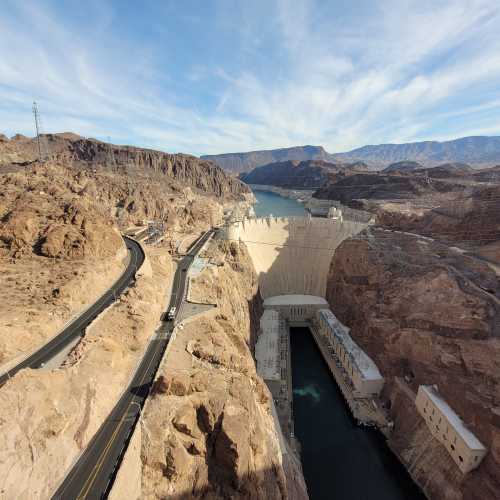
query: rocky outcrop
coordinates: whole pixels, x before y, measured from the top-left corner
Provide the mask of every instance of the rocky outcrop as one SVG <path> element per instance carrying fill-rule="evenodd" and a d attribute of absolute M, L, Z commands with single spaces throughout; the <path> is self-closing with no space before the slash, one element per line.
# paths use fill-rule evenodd
<path fill-rule="evenodd" d="M 203 192 L 213 194 L 219 197 L 244 195 L 249 192 L 248 188 L 235 178 L 228 175 L 213 162 L 201 160 L 193 156 L 182 154 L 170 154 L 159 151 L 129 146 L 120 146 L 106 143 L 93 139 L 84 138 L 71 133 L 51 134 L 42 136 L 43 141 L 46 146 L 49 157 L 57 162 L 75 167 L 105 168 L 117 172 L 134 177 L 139 170 L 147 173 L 152 181 L 164 176 L 184 187 L 190 186 Z M 0 163 L 35 161 L 38 156 L 38 147 L 36 139 L 23 138 L 13 139 L 0 147 Z"/>
<path fill-rule="evenodd" d="M 217 303 L 216 316 L 195 318 L 178 331 L 171 343 L 153 390 L 153 394 L 144 411 L 144 428 L 142 446 L 142 498 L 243 498 L 254 499 L 307 498 L 302 474 L 283 457 L 276 428 L 272 417 L 270 393 L 262 380 L 257 376 L 250 348 L 257 328 L 260 303 L 257 294 L 257 283 L 249 257 L 242 245 L 224 242 L 209 248 L 207 258 L 223 262 L 222 266 L 209 266 L 191 285 L 191 299 Z"/>
<path fill-rule="evenodd" d="M 423 166 L 417 162 L 409 161 L 402 161 L 393 163 L 388 166 L 382 170 L 383 173 L 400 172 L 402 173 L 407 172 L 411 172 L 415 170 L 423 168 Z"/>
<path fill-rule="evenodd" d="M 0 215 L 2 222 L 0 229 L 0 249 L 14 256 L 30 255 L 34 253 L 39 255 L 77 260 L 88 257 L 103 258 L 114 256 L 124 244 L 111 218 L 91 197 L 79 197 L 66 186 L 64 180 L 58 180 L 55 168 L 49 167 L 42 174 L 35 171 L 0 176 Z"/>
<path fill-rule="evenodd" d="M 334 176 L 343 177 L 356 172 L 367 171 L 367 166 L 362 163 L 349 164 L 331 163 L 321 160 L 310 160 L 306 161 L 290 161 L 273 163 L 259 167 L 247 173 L 240 175 L 241 179 L 248 184 L 256 184 L 271 185 L 283 188 L 294 189 L 306 189 L 317 188 L 321 186 Z"/>
<path fill-rule="evenodd" d="M 374 173 L 359 173 L 340 179 L 335 179 L 317 190 L 312 196 L 316 198 L 336 200 L 353 208 L 360 208 L 364 200 L 401 200 L 437 196 L 456 191 L 463 192 L 464 188 L 453 183 L 435 180 L 431 184 L 425 176 L 415 175 L 405 175 Z"/>
<path fill-rule="evenodd" d="M 333 258 L 328 278 L 327 299 L 338 318 L 350 327 L 353 337 L 375 361 L 386 379 L 384 396 L 389 402 L 395 427 L 389 443 L 430 498 L 474 500 L 494 499 L 500 489 L 500 391 L 500 304 L 498 296 L 498 276 L 484 263 L 426 238 L 378 229 L 370 229 L 340 245 Z M 441 394 L 490 451 L 479 468 L 466 476 L 462 476 L 443 448 L 432 439 L 414 406 L 414 396 L 420 384 L 437 384 Z"/>
<path fill-rule="evenodd" d="M 442 203 L 435 207 L 420 214 L 416 213 L 411 214 L 388 210 L 383 206 L 379 207 L 376 213 L 378 223 L 388 228 L 414 232 L 459 245 L 463 248 L 478 253 L 491 246 L 497 246 L 500 241 L 500 219 L 498 215 L 500 211 L 500 186 L 493 186 L 470 189 L 454 199 Z M 496 256 L 490 252 L 489 259 L 500 263 L 500 254 L 497 249 Z"/>
<path fill-rule="evenodd" d="M 89 139 L 82 139 L 68 142 L 68 153 L 74 161 L 81 161 L 99 165 L 114 165 L 120 168 L 126 168 L 128 164 L 135 168 L 167 176 L 184 185 L 188 185 L 207 193 L 212 193 L 220 197 L 226 195 L 237 195 L 249 192 L 248 188 L 238 180 L 226 174 L 222 169 L 212 162 L 199 159 L 193 156 L 182 154 L 169 154 L 163 152 L 127 146 L 116 146 Z"/>
<path fill-rule="evenodd" d="M 99 297 L 118 277 L 125 265 L 126 249 L 119 230 L 125 231 L 132 225 L 143 225 L 149 220 L 154 220 L 163 225 L 167 246 L 172 249 L 184 238 L 186 232 L 195 232 L 221 222 L 223 203 L 231 204 L 234 198 L 229 197 L 219 198 L 181 184 L 162 174 L 156 180 L 139 168 L 134 175 L 125 176 L 121 171 L 103 168 L 78 168 L 68 163 L 49 161 L 41 165 L 34 163 L 0 175 L 0 276 L 3 292 L 0 308 L 0 366 L 5 364 L 41 345 L 58 332 L 62 325 Z"/>

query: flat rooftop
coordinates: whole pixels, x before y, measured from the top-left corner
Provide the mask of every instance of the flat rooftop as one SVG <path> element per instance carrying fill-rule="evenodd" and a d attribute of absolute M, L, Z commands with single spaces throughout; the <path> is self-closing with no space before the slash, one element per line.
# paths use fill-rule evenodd
<path fill-rule="evenodd" d="M 440 395 L 436 389 L 432 386 L 422 385 L 418 389 L 425 392 L 429 398 L 447 419 L 450 424 L 462 438 L 471 450 L 485 450 L 486 448 L 466 426 L 465 424 L 457 414 Z"/>
<path fill-rule="evenodd" d="M 357 344 L 352 338 L 349 333 L 349 329 L 339 321 L 330 309 L 321 309 L 319 313 L 329 325 L 331 333 L 340 339 L 340 341 L 365 380 L 377 380 L 383 378 L 374 362 Z"/>
<path fill-rule="evenodd" d="M 328 307 L 327 301 L 323 298 L 318 296 L 310 295 L 298 295 L 293 294 L 289 295 L 280 295 L 269 297 L 264 300 L 264 308 L 268 307 L 286 305 L 319 305 Z"/>

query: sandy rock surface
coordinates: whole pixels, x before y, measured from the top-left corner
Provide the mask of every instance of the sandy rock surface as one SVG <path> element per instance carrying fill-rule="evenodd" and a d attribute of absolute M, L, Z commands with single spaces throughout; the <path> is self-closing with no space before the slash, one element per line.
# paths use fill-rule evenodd
<path fill-rule="evenodd" d="M 55 370 L 23 370 L 0 389 L 0 499 L 48 499 L 78 454 L 87 444 L 126 386 L 165 307 L 165 300 L 171 276 L 170 258 L 166 251 L 158 249 L 150 252 L 148 256 L 153 269 L 153 276 L 140 276 L 135 286 L 128 290 L 118 303 L 104 312 L 88 329 L 84 338 L 73 351 L 62 368 Z"/>
<path fill-rule="evenodd" d="M 244 248 L 234 244 L 220 243 L 216 250 L 214 243 L 207 255 L 224 261 L 223 267 L 209 267 L 192 284 L 193 295 L 218 304 L 218 314 L 214 317 L 202 317 L 189 323 L 178 332 L 162 365 L 150 399 L 145 410 L 142 437 L 142 498 L 245 498 L 252 499 L 307 498 L 301 472 L 289 464 L 284 467 L 270 408 L 270 394 L 262 380 L 256 375 L 255 366 L 249 347 L 256 329 L 260 303 L 256 296 L 256 280 L 249 257 Z"/>

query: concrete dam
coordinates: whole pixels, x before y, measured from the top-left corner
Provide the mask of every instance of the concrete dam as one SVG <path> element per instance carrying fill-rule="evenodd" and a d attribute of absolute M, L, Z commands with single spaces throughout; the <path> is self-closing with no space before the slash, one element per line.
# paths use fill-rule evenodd
<path fill-rule="evenodd" d="M 400 486 L 402 467 L 394 456 L 378 441 L 372 440 L 368 431 L 360 432 L 352 420 L 365 426 L 376 427 L 387 436 L 393 425 L 380 397 L 385 381 L 383 375 L 372 358 L 357 344 L 348 327 L 337 318 L 326 300 L 327 278 L 335 251 L 344 240 L 358 234 L 371 223 L 371 217 L 352 210 L 348 212 L 327 203 L 327 217 L 308 216 L 249 218 L 227 224 L 225 230 L 226 238 L 246 245 L 258 278 L 259 288 L 264 307 L 254 351 L 257 373 L 262 377 L 272 396 L 272 413 L 280 438 L 281 454 L 301 463 L 311 497 L 330 498 L 334 491 L 339 498 L 370 497 L 373 489 L 393 500 L 404 498 L 422 499 L 409 478 L 404 490 Z M 363 481 L 358 481 L 359 466 L 371 486 L 365 486 Z M 394 476 L 387 472 L 385 465 L 390 459 L 394 465 Z M 338 453 L 338 439 L 348 443 L 342 454 Z M 332 377 L 338 389 L 332 391 Z M 344 485 L 335 491 L 336 484 Z"/>
<path fill-rule="evenodd" d="M 279 217 L 253 218 L 231 223 L 227 229 L 228 238 L 235 241 L 241 241 L 246 244 L 259 280 L 260 293 L 263 299 L 279 295 L 308 295 L 324 297 L 326 293 L 326 282 L 330 264 L 335 251 L 343 240 L 362 231 L 368 224 L 364 222 L 345 220 L 340 216 L 336 218 L 315 218 L 307 217 Z"/>

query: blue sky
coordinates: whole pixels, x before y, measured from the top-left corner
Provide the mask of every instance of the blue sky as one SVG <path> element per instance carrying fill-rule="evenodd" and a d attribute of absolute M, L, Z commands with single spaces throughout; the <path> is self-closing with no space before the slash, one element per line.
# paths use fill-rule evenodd
<path fill-rule="evenodd" d="M 195 154 L 230 152 L 308 144 L 322 145 L 332 153 L 368 144 L 434 139 L 444 140 L 467 135 L 500 135 L 500 3 L 495 0 L 351 0 L 265 0 L 87 1 L 3 0 L 0 21 L 0 133 L 33 135 L 31 104 L 34 98 L 39 102 L 45 132 L 71 131 L 105 140 Z"/>

